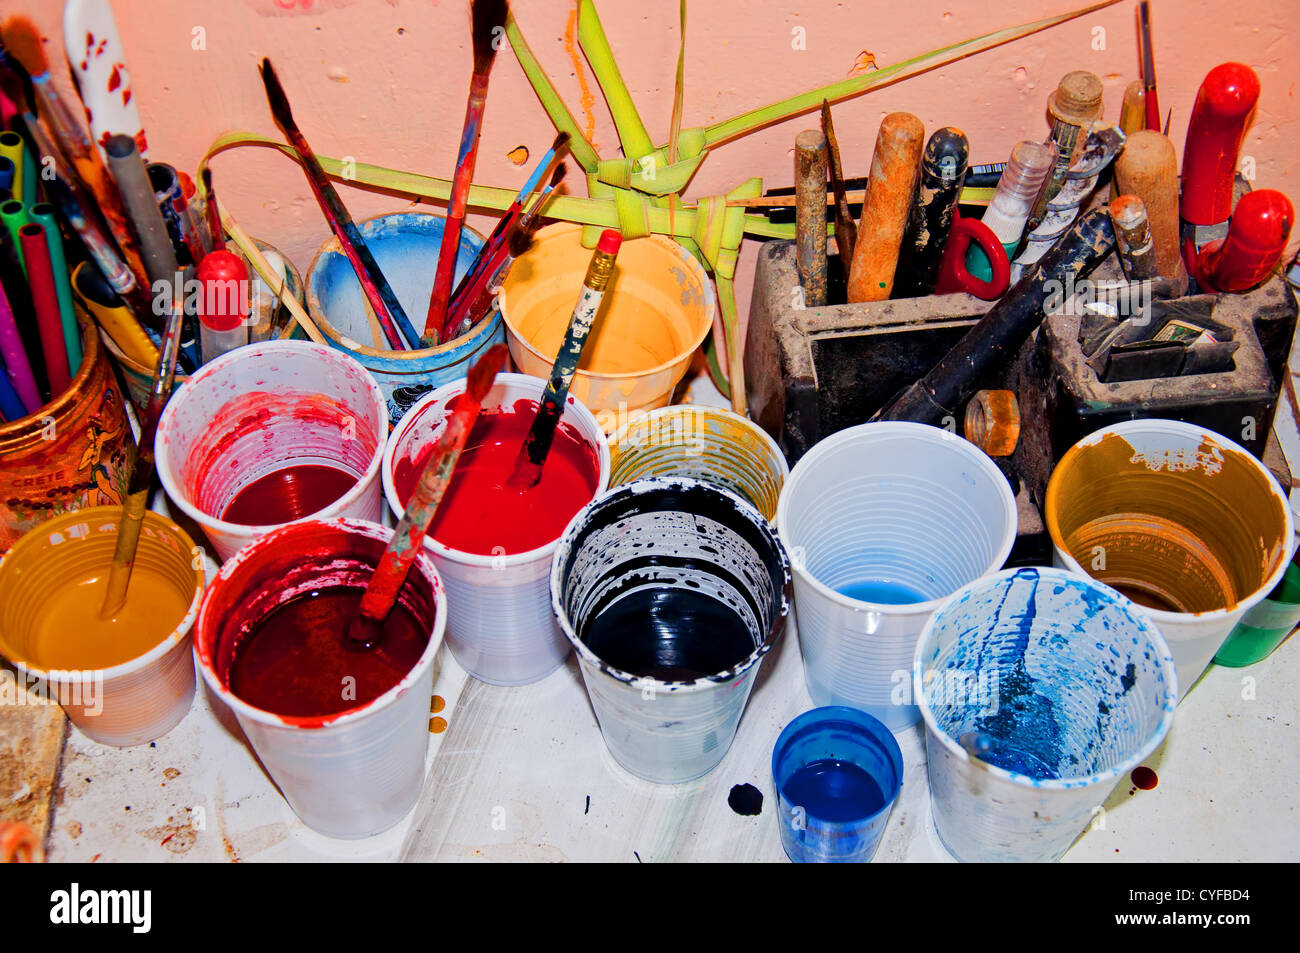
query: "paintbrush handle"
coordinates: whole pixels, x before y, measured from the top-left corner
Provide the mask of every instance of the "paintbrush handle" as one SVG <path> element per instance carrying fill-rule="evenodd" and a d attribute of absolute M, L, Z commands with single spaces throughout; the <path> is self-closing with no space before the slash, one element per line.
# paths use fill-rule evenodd
<path fill-rule="evenodd" d="M 108 577 L 101 618 L 110 619 L 125 603 L 148 497 L 155 470 L 154 444 L 160 417 L 172 390 L 184 319 L 182 290 L 178 288 L 173 291 L 172 305 L 162 348 L 151 385 L 150 395 L 142 420 L 136 461 L 131 471 L 113 558 Z"/>
<path fill-rule="evenodd" d="M 419 338 L 351 217 L 305 138 L 295 126 L 284 130 L 301 159 L 308 183 L 333 233 L 339 241 L 342 249 L 351 264 L 366 297 L 374 311 L 391 349 L 402 350 L 406 345 L 402 338 L 405 333 L 412 348 Z"/>
<path fill-rule="evenodd" d="M 472 79 L 454 180 L 441 242 L 438 263 L 426 318 L 423 342 L 425 347 L 437 345 L 440 331 L 445 325 L 469 191 L 472 180 L 488 84 L 488 73 L 475 73 Z"/>
<path fill-rule="evenodd" d="M 621 243 L 620 232 L 607 229 L 602 235 L 589 266 L 579 298 L 562 342 L 541 400 L 537 416 L 526 437 L 509 482 L 513 486 L 533 486 L 540 480 L 542 466 L 552 445 L 567 395 L 614 269 L 615 260 Z"/>
<path fill-rule="evenodd" d="M 480 411 L 482 403 L 504 362 L 507 351 L 506 346 L 498 344 L 489 349 L 471 369 L 455 409 L 416 485 L 390 541 L 381 557 L 359 605 L 360 620 L 373 626 L 387 617 L 418 553 L 448 486 L 454 469 Z"/>

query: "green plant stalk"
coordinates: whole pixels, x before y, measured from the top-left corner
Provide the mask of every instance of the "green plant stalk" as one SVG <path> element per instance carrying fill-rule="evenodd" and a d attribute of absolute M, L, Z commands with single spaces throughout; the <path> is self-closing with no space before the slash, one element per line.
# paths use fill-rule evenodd
<path fill-rule="evenodd" d="M 630 159 L 637 159 L 654 151 L 654 145 L 644 125 L 623 79 L 592 0 L 579 0 L 577 20 L 579 42 L 604 95 L 617 130 L 624 155 Z"/>
<path fill-rule="evenodd" d="M 528 45 L 511 12 L 506 24 L 506 34 L 516 58 L 557 131 L 570 134 L 569 149 L 572 156 L 587 173 L 595 172 L 600 161 L 599 155 L 583 135 L 575 120 Z"/>
<path fill-rule="evenodd" d="M 1084 8 L 1014 27 L 1010 27 L 931 51 L 893 65 L 831 84 L 736 116 L 705 128 L 704 141 L 706 148 L 743 136 L 770 125 L 819 108 L 823 99 L 834 102 L 858 95 L 880 86 L 886 85 L 1044 30 L 1115 4 L 1120 0 L 1102 0 Z"/>

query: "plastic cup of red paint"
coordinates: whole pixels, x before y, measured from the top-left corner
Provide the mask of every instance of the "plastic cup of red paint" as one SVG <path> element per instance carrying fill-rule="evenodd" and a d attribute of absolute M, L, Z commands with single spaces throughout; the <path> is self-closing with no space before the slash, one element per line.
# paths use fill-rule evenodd
<path fill-rule="evenodd" d="M 562 531 L 576 512 L 607 488 L 610 470 L 609 444 L 596 418 L 571 394 L 567 399 L 558 437 L 545 467 L 536 510 L 526 519 L 514 519 L 500 508 L 503 493 L 518 493 L 502 486 L 534 415 L 546 381 L 522 374 L 498 374 L 457 468 L 467 482 L 454 480 L 424 543 L 448 589 L 447 643 L 455 659 L 474 677 L 496 685 L 521 685 L 541 679 L 564 663 L 570 648 L 552 613 L 549 590 L 550 564 Z M 422 461 L 445 428 L 450 413 L 465 388 L 463 379 L 440 387 L 413 406 L 394 429 L 384 454 L 382 477 L 387 500 L 394 513 L 402 513 Z M 504 452 L 501 471 L 470 479 L 465 468 L 476 445 L 498 440 Z M 458 546 L 441 537 L 446 518 L 460 522 L 465 515 L 477 516 L 473 535 L 461 531 Z M 572 474 L 584 473 L 590 484 L 586 489 L 550 482 L 557 466 Z"/>
<path fill-rule="evenodd" d="M 273 612 L 295 599 L 338 587 L 364 589 L 393 532 L 379 525 L 358 520 L 302 521 L 276 529 L 241 550 L 223 566 L 208 590 L 199 612 L 194 645 L 195 660 L 210 692 L 233 711 L 251 747 L 295 813 L 312 829 L 331 837 L 358 838 L 374 835 L 395 826 L 413 808 L 423 786 L 429 735 L 428 721 L 437 654 L 447 619 L 445 592 L 432 561 L 424 552 L 416 558 L 398 601 L 429 634 L 427 644 L 410 671 L 388 690 L 365 703 L 323 716 L 286 715 L 251 705 L 231 689 L 231 675 L 240 649 Z M 304 662 L 301 677 L 311 679 L 313 670 Z"/>
<path fill-rule="evenodd" d="M 378 522 L 383 511 L 379 473 L 387 429 L 387 411 L 380 389 L 364 367 L 341 351 L 308 342 L 277 341 L 241 347 L 206 365 L 174 393 L 160 420 L 155 447 L 158 475 L 170 499 L 204 531 L 222 561 L 276 526 L 306 518 L 350 517 Z"/>

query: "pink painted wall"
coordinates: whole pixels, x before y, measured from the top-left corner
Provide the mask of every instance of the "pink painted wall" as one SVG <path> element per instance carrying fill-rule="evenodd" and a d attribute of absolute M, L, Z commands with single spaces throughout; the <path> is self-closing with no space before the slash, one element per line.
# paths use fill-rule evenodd
<path fill-rule="evenodd" d="M 211 139 L 228 128 L 276 135 L 255 68 L 260 56 L 271 56 L 292 99 L 296 118 L 318 152 L 448 177 L 453 169 L 469 73 L 468 0 L 113 0 L 153 157 L 192 172 Z M 972 36 L 1085 5 L 1084 0 L 908 0 L 886 3 L 863 0 L 694 0 L 688 14 L 685 126 L 705 124 L 846 76 L 865 49 L 883 66 Z M 1082 67 L 1106 80 L 1105 116 L 1116 119 L 1124 88 L 1137 74 L 1135 3 L 1126 1 L 1065 25 L 839 105 L 834 114 L 848 175 L 866 174 L 879 117 L 894 109 L 916 112 L 930 129 L 952 123 L 968 132 L 975 162 L 1001 161 L 1017 139 L 1046 134 L 1045 99 L 1063 73 Z M 1294 0 L 1153 0 L 1153 24 L 1161 106 L 1173 109 L 1172 138 L 1181 145 L 1197 87 L 1210 67 L 1233 58 L 1254 66 L 1264 83 L 1260 109 L 1242 152 L 1256 158 L 1257 184 L 1281 189 L 1300 203 L 1297 88 L 1300 36 L 1287 28 Z M 243 150 L 218 157 L 212 164 L 221 196 L 249 231 L 279 246 L 304 270 L 327 230 L 296 166 L 266 150 Z M 678 4 L 672 0 L 601 0 L 602 20 L 652 138 L 664 142 L 670 119 L 678 37 Z M 588 124 L 603 155 L 617 155 L 617 137 L 573 37 L 572 0 L 515 0 L 516 16 L 527 38 L 581 124 Z M 511 53 L 503 49 L 493 76 L 475 180 L 501 186 L 520 186 L 528 169 L 514 166 L 505 154 L 520 143 L 539 156 L 555 134 Z M 757 174 L 770 186 L 792 182 L 793 136 L 817 119 L 801 117 L 718 148 L 705 162 L 687 195 L 718 194 Z M 52 38 L 61 37 L 59 0 L 0 0 L 0 13 L 28 12 Z M 343 192 L 355 218 L 402 208 L 401 200 L 348 189 Z M 748 241 L 737 280 L 741 308 L 746 308 L 757 244 Z M 51 43 L 51 58 L 62 71 L 61 43 Z M 491 229 L 491 218 L 471 219 L 480 230 Z M 582 178 L 571 175 L 569 188 L 582 192 Z M 207 48 L 194 49 L 198 28 Z"/>

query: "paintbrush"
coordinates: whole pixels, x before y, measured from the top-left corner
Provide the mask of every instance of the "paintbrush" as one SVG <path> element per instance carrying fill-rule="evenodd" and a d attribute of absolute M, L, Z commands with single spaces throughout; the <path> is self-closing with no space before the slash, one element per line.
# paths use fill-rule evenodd
<path fill-rule="evenodd" d="M 490 71 L 496 54 L 497 41 L 505 27 L 508 11 L 506 0 L 472 0 L 471 10 L 473 57 L 473 70 L 456 167 L 441 243 L 438 263 L 426 318 L 422 343 L 426 347 L 438 345 L 446 323 L 468 194 L 473 175 Z"/>
<path fill-rule="evenodd" d="M 358 616 L 351 622 L 347 635 L 349 641 L 366 648 L 374 648 L 382 635 L 382 626 L 393 607 L 448 487 L 456 464 L 480 411 L 482 402 L 491 388 L 508 352 L 504 344 L 495 344 L 469 370 L 465 388 L 416 485 L 394 532 L 361 599 Z"/>
<path fill-rule="evenodd" d="M 205 165 L 201 174 L 205 198 L 205 212 L 206 228 L 209 233 L 212 250 L 218 250 L 224 247 L 222 227 L 214 190 L 211 171 Z"/>
<path fill-rule="evenodd" d="M 149 399 L 141 420 L 136 461 L 131 471 L 101 614 L 101 619 L 111 619 L 125 603 L 155 468 L 154 444 L 159 420 L 172 390 L 184 319 L 183 290 L 178 284 L 173 290 L 170 312 L 158 362 L 155 368 Z"/>
<path fill-rule="evenodd" d="M 95 199 L 126 263 L 140 284 L 148 286 L 147 276 L 119 197 L 98 150 L 94 147 L 72 111 L 54 88 L 39 31 L 28 17 L 17 15 L 5 21 L 2 32 L 6 49 L 30 76 L 35 98 L 51 130 L 53 138 Z M 29 128 L 36 124 L 34 115 L 28 122 Z"/>
<path fill-rule="evenodd" d="M 450 315 L 463 314 L 460 323 L 454 331 L 457 336 L 467 333 L 487 315 L 502 283 L 516 260 L 528 251 L 533 245 L 536 232 L 541 224 L 534 219 L 526 223 L 520 223 L 508 236 L 504 253 L 492 267 L 486 270 L 480 280 L 462 296 L 464 304 L 458 307 L 457 299 L 453 299 Z"/>
<path fill-rule="evenodd" d="M 532 238 L 540 224 L 537 220 L 537 213 L 560 181 L 564 178 L 566 167 L 561 165 L 556 168 L 551 181 L 542 192 L 529 196 L 529 208 L 522 210 L 513 204 L 496 228 L 471 270 L 458 285 L 448 308 L 448 322 L 443 333 L 443 340 L 451 340 L 469 330 L 487 310 L 478 308 L 485 294 L 502 280 L 515 259 L 532 245 Z"/>
<path fill-rule="evenodd" d="M 419 335 L 411 325 L 399 302 L 312 149 L 294 121 L 288 99 L 268 58 L 262 58 L 260 69 L 270 108 L 276 123 L 297 152 L 313 193 L 331 229 L 356 274 L 366 298 L 375 312 L 390 347 L 394 350 L 417 346 Z"/>
<path fill-rule="evenodd" d="M 585 343 L 596 320 L 605 291 L 613 274 L 615 261 L 622 239 L 618 231 L 609 228 L 602 233 L 588 268 L 581 293 L 555 360 L 534 421 L 527 435 L 508 482 L 509 486 L 522 490 L 534 486 L 540 481 L 543 465 L 551 447 L 569 389 L 577 370 Z"/>
<path fill-rule="evenodd" d="M 1160 112 L 1158 103 L 1150 20 L 1150 8 L 1148 0 L 1141 0 L 1138 9 L 1142 74 L 1147 130 L 1160 131 Z"/>
<path fill-rule="evenodd" d="M 857 227 L 850 211 L 842 170 L 841 160 L 828 100 L 823 100 L 821 113 L 822 129 L 827 141 L 828 151 L 828 166 L 835 205 L 834 226 L 837 248 L 841 262 L 846 263 L 851 262 Z"/>

